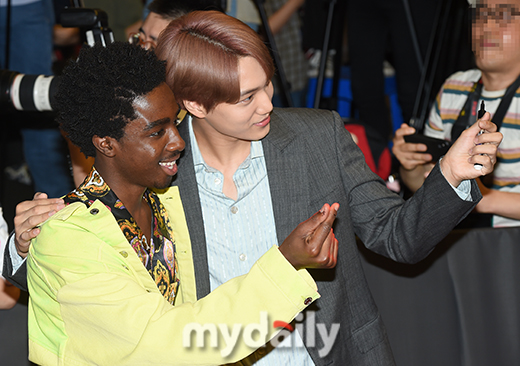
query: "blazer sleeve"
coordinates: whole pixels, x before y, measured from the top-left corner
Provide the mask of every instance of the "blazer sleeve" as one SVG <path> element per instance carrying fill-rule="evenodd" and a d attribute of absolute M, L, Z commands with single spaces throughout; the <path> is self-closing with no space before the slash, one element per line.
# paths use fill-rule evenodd
<path fill-rule="evenodd" d="M 482 197 L 475 181 L 471 180 L 471 201 L 466 201 L 461 199 L 443 176 L 438 165 L 432 171 L 422 186 L 407 202 L 387 188 L 384 182 L 367 168 L 362 152 L 355 146 L 338 115 L 334 113 L 333 122 L 335 149 L 343 186 L 348 197 L 352 223 L 355 231 L 366 247 L 373 251 L 399 262 L 414 263 L 426 257 L 434 248 L 475 206 Z"/>
<path fill-rule="evenodd" d="M 14 232 L 10 234 L 6 244 L 3 255 L 3 265 L 2 274 L 4 278 L 5 278 L 14 285 L 24 291 L 27 291 L 27 279 L 26 277 L 27 273 L 26 262 L 25 260 L 14 274 L 13 271 L 13 267 L 10 254 L 9 247 L 10 240 L 14 237 Z"/>
<path fill-rule="evenodd" d="M 58 364 L 58 360 L 71 365 L 95 364 L 124 365 L 158 364 L 193 365 L 220 364 L 238 361 L 266 343 L 276 332 L 273 326 L 274 319 L 290 323 L 296 315 L 319 296 L 314 282 L 307 271 L 296 271 L 285 259 L 276 247 L 271 248 L 252 268 L 248 274 L 230 280 L 199 301 L 173 306 L 164 299 L 146 271 L 144 277 L 137 276 L 118 253 L 96 235 L 66 221 L 52 220 L 46 224 L 30 249 L 28 260 L 28 281 L 31 294 L 29 307 L 30 359 L 41 364 Z M 259 324 L 268 331 L 260 333 L 256 345 L 246 342 L 241 331 L 236 346 L 223 337 L 239 326 L 242 331 L 250 324 Z M 189 329 L 200 328 L 197 324 L 217 329 L 217 346 L 198 347 L 196 336 L 190 336 Z M 191 338 L 191 348 L 185 343 Z"/>

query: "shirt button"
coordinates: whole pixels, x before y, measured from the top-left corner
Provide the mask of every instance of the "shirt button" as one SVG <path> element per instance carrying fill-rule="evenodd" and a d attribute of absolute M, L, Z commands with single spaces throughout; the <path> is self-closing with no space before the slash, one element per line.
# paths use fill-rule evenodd
<path fill-rule="evenodd" d="M 308 305 L 312 302 L 312 298 L 310 297 L 306 298 L 304 301 L 304 305 Z"/>
<path fill-rule="evenodd" d="M 221 183 L 221 179 L 219 178 L 215 178 L 214 181 L 215 185 L 219 185 Z"/>
<path fill-rule="evenodd" d="M 94 208 L 90 210 L 90 213 L 93 215 L 97 215 L 99 213 L 99 209 L 95 208 Z"/>
<path fill-rule="evenodd" d="M 239 259 L 242 261 L 245 261 L 247 259 L 247 255 L 242 253 L 242 254 L 239 255 Z"/>
<path fill-rule="evenodd" d="M 129 257 L 128 256 L 128 253 L 125 251 L 121 251 L 120 254 L 125 258 Z"/>
<path fill-rule="evenodd" d="M 238 207 L 234 206 L 232 207 L 231 208 L 231 213 L 236 214 L 238 211 Z"/>

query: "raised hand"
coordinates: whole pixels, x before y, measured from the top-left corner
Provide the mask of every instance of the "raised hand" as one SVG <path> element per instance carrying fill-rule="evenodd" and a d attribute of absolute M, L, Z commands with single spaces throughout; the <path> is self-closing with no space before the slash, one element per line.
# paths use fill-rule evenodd
<path fill-rule="evenodd" d="M 299 224 L 280 246 L 279 249 L 285 257 L 296 269 L 309 268 L 333 268 L 336 264 L 337 260 L 338 242 L 333 233 L 332 226 L 339 208 L 339 204 L 335 203 L 331 206 L 325 204 L 321 210 L 305 221 Z"/>
<path fill-rule="evenodd" d="M 463 132 L 446 154 L 440 163 L 441 168 L 444 176 L 453 186 L 457 187 L 462 180 L 473 179 L 491 173 L 496 162 L 496 157 L 498 146 L 502 139 L 502 134 L 498 132 L 495 124 L 490 121 L 490 114 L 486 112 L 483 117 L 470 127 Z M 475 164 L 482 165 L 481 169 L 476 169 Z M 483 130 L 482 134 L 478 133 Z"/>
<path fill-rule="evenodd" d="M 64 207 L 64 201 L 61 199 L 48 199 L 47 194 L 38 192 L 34 196 L 33 200 L 19 203 L 16 207 L 16 215 L 14 219 L 15 231 L 15 242 L 17 251 L 20 256 L 24 258 L 26 257 L 30 246 L 30 240 L 37 236 L 40 232 L 40 228 L 36 227 L 46 220 L 55 213 Z"/>

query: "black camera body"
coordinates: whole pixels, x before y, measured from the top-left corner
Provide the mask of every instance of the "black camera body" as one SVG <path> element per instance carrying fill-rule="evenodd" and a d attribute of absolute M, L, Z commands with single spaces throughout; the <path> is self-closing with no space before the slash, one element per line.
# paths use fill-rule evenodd
<path fill-rule="evenodd" d="M 86 37 L 88 46 L 92 46 L 98 42 L 104 46 L 113 42 L 114 42 L 113 34 L 108 25 L 108 17 L 105 11 L 99 9 L 79 8 L 66 8 L 60 15 L 60 22 L 63 27 L 77 27 L 86 29 Z"/>
<path fill-rule="evenodd" d="M 451 146 L 451 142 L 445 140 L 439 139 L 434 138 L 420 134 L 416 133 L 411 135 L 405 135 L 404 138 L 405 142 L 410 143 L 421 143 L 427 145 L 427 150 L 423 153 L 428 153 L 432 155 L 432 161 L 436 162 L 444 155 L 445 155 Z"/>

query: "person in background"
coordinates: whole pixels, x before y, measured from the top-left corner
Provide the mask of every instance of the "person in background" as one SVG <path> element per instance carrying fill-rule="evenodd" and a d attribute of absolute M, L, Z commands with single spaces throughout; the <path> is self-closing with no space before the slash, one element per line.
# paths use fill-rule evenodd
<path fill-rule="evenodd" d="M 474 69 L 455 73 L 446 80 L 437 97 L 424 130 L 426 136 L 452 141 L 457 138 L 456 131 L 460 132 L 472 124 L 483 101 L 495 124 L 499 125 L 504 137 L 497 154 L 498 160 L 495 170 L 483 180 L 477 179 L 483 198 L 475 208 L 477 213 L 492 214 L 492 221 L 484 223 L 479 219 L 480 225 L 499 227 L 520 226 L 520 162 L 518 158 L 520 149 L 520 51 L 520 0 L 477 0 L 472 31 L 472 45 L 478 69 Z M 400 177 L 413 193 L 419 188 L 434 165 L 424 144 L 405 143 L 404 136 L 415 133 L 415 129 L 405 124 L 395 133 L 393 152 L 400 162 Z M 497 113 L 500 107 L 504 113 Z"/>

